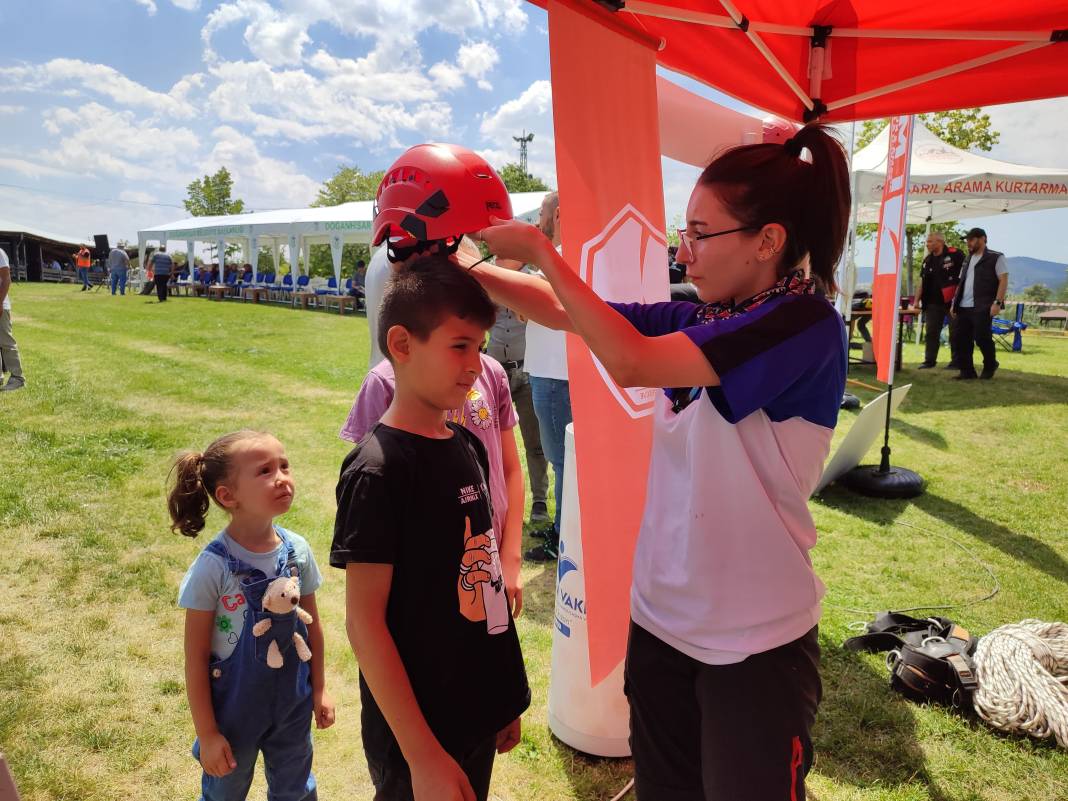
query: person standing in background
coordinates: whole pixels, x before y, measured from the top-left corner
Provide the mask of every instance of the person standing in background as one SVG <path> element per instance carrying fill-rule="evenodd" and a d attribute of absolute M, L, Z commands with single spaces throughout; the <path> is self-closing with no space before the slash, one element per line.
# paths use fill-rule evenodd
<path fill-rule="evenodd" d="M 556 508 L 552 525 L 534 534 L 544 537 L 544 543 L 526 552 L 525 557 L 532 561 L 555 561 L 558 556 L 563 488 L 565 428 L 572 420 L 566 349 L 566 336 L 564 331 L 551 329 L 530 320 L 526 327 L 525 369 L 529 377 L 533 406 L 539 423 L 541 442 L 544 454 L 553 467 Z M 558 192 L 551 192 L 543 199 L 538 226 L 559 253 L 561 249 L 560 205 Z M 538 271 L 526 269 L 533 274 L 543 277 Z"/>
<path fill-rule="evenodd" d="M 173 267 L 173 260 L 166 251 L 166 246 L 161 245 L 158 250 L 149 260 L 153 273 L 155 286 L 159 303 L 166 302 L 168 293 L 168 285 Z"/>
<path fill-rule="evenodd" d="M 12 330 L 11 305 L 9 293 L 12 282 L 10 264 L 6 252 L 0 247 L 0 382 L 5 372 L 10 374 L 9 380 L 0 387 L 0 391 L 12 391 L 23 387 L 25 383 L 17 344 L 13 337 Z"/>
<path fill-rule="evenodd" d="M 526 345 L 526 321 L 507 307 L 498 306 L 495 324 L 491 329 L 487 353 L 504 367 L 507 374 L 510 393 L 516 409 L 523 440 L 532 496 L 532 504 L 529 519 L 532 524 L 549 522 L 547 507 L 548 475 L 547 463 L 542 446 L 538 419 L 534 409 L 529 379 L 524 369 Z M 516 269 L 523 266 L 517 262 L 513 263 Z M 498 265 L 505 266 L 505 260 L 499 260 Z"/>
<path fill-rule="evenodd" d="M 944 234 L 933 230 L 927 237 L 928 255 L 924 260 L 921 270 L 920 304 L 925 316 L 925 359 L 918 369 L 929 369 L 936 365 L 941 335 L 949 305 L 953 299 L 959 279 L 964 257 L 960 250 L 946 245 Z M 951 366 L 955 366 L 957 362 L 955 355 L 951 329 Z"/>
<path fill-rule="evenodd" d="M 117 287 L 120 291 L 120 294 L 124 296 L 130 262 L 128 254 L 122 249 L 117 246 L 110 251 L 107 263 L 110 276 L 110 283 L 111 295 L 115 296 Z"/>
<path fill-rule="evenodd" d="M 983 370 L 979 378 L 990 380 L 999 366 L 992 334 L 992 319 L 1004 309 L 1008 280 L 1008 271 L 1004 254 L 987 248 L 986 232 L 980 228 L 973 228 L 965 235 L 970 255 L 955 294 L 951 313 L 955 316 L 955 332 L 958 343 L 955 351 L 960 374 L 953 379 L 968 380 L 977 378 L 973 360 L 974 348 L 977 344 L 984 358 Z"/>
<path fill-rule="evenodd" d="M 86 291 L 90 289 L 89 272 L 91 265 L 91 255 L 89 250 L 86 246 L 82 245 L 76 253 L 72 254 L 75 260 L 77 271 L 77 275 L 82 284 L 81 291 Z"/>

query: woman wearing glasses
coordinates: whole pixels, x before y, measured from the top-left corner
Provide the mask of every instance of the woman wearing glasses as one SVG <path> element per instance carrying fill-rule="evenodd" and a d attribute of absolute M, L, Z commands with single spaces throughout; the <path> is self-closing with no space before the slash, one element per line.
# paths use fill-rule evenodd
<path fill-rule="evenodd" d="M 748 145 L 729 150 L 706 167 L 691 195 L 677 253 L 703 303 L 614 304 L 601 301 L 533 227 L 509 220 L 482 231 L 482 238 L 494 254 L 535 264 L 551 283 L 483 264 L 472 270 L 496 300 L 530 319 L 579 334 L 620 385 L 669 387 L 657 402 L 647 496 L 634 565 L 626 677 L 638 797 L 644 801 L 735 799 L 778 801 L 804 799 L 804 780 L 812 761 L 811 729 L 821 695 L 817 630 L 823 589 L 808 556 L 817 534 L 806 504 L 827 455 L 845 382 L 846 356 L 841 318 L 826 299 L 848 229 L 849 179 L 844 149 L 822 126 L 808 125 L 783 144 Z"/>

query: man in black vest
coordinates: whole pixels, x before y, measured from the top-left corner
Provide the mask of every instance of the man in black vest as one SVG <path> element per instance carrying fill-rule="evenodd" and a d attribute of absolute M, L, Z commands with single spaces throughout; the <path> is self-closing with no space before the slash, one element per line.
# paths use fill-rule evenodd
<path fill-rule="evenodd" d="M 991 321 L 1004 307 L 1008 278 L 1006 260 L 1002 253 L 988 249 L 986 233 L 982 228 L 973 228 L 965 235 L 969 253 L 953 302 L 951 313 L 956 319 L 955 334 L 958 344 L 955 349 L 961 373 L 954 379 L 967 380 L 977 378 L 973 360 L 974 345 L 978 345 L 983 355 L 984 363 L 980 379 L 991 379 L 999 366 L 992 336 Z"/>
<path fill-rule="evenodd" d="M 960 250 L 946 246 L 944 234 L 932 230 L 927 238 L 928 254 L 922 265 L 921 278 L 920 304 L 924 312 L 926 327 L 926 345 L 924 362 L 918 368 L 925 369 L 935 367 L 940 346 L 940 337 L 949 306 L 953 299 L 959 280 L 964 257 Z M 951 366 L 957 366 L 955 346 L 952 337 L 953 325 L 951 329 Z"/>

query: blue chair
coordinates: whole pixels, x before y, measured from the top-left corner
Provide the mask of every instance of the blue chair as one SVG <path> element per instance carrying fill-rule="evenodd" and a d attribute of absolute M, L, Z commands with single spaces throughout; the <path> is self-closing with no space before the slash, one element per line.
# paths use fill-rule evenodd
<path fill-rule="evenodd" d="M 315 290 L 316 295 L 339 295 L 336 277 L 331 276 L 328 280 L 327 286 L 324 288 L 320 288 Z"/>

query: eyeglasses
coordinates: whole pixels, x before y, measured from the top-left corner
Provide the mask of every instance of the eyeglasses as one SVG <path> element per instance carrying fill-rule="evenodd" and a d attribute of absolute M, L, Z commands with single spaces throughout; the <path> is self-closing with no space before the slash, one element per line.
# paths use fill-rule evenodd
<path fill-rule="evenodd" d="M 680 243 L 685 245 L 688 251 L 693 252 L 693 244 L 698 241 L 743 231 L 757 231 L 761 229 L 753 226 L 745 226 L 732 229 L 716 232 L 693 235 L 689 234 L 685 229 L 677 229 Z"/>

